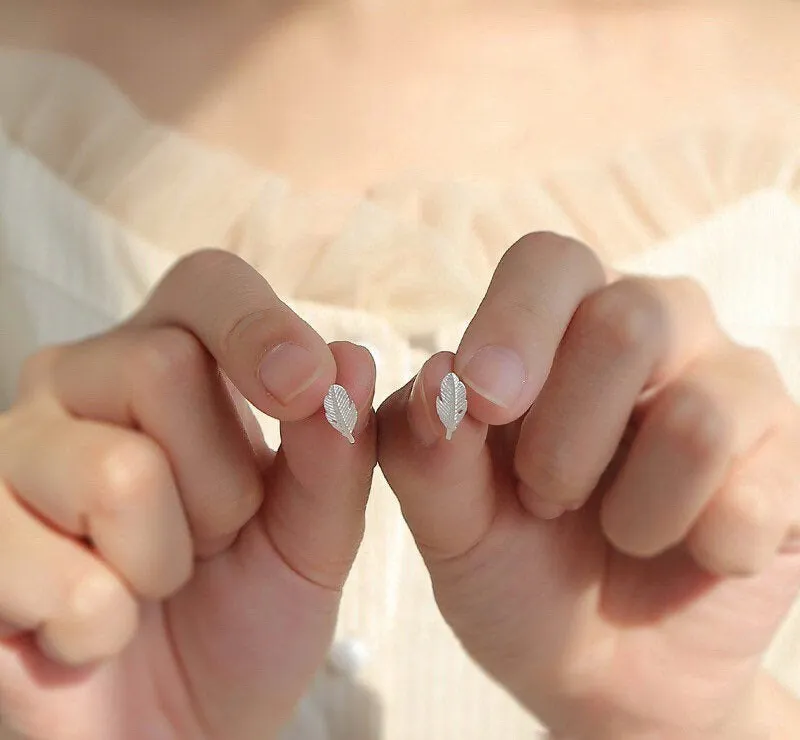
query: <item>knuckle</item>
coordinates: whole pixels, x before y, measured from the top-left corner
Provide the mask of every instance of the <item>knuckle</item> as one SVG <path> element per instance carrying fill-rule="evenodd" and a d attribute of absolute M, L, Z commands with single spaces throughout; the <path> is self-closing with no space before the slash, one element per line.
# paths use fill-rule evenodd
<path fill-rule="evenodd" d="M 244 487 L 239 489 L 237 495 L 231 497 L 223 502 L 217 502 L 205 512 L 194 512 L 192 519 L 192 531 L 199 540 L 210 541 L 223 540 L 237 533 L 258 511 L 263 501 L 263 493 L 260 481 L 244 481 Z"/>
<path fill-rule="evenodd" d="M 733 424 L 725 410 L 709 395 L 691 386 L 685 386 L 675 391 L 661 409 L 659 422 L 661 431 L 667 439 L 669 444 L 677 448 L 682 456 L 696 462 L 705 463 L 717 460 L 730 452 L 733 442 Z"/>
<path fill-rule="evenodd" d="M 587 334 L 596 336 L 605 344 L 624 354 L 654 347 L 664 336 L 667 322 L 666 309 L 656 293 L 643 282 L 634 280 L 621 280 L 587 298 L 579 309 L 578 320 Z"/>
<path fill-rule="evenodd" d="M 206 350 L 198 339 L 188 332 L 178 329 L 167 328 L 149 332 L 143 335 L 136 347 L 135 356 L 130 366 L 137 384 L 150 394 L 163 395 L 166 390 L 180 386 L 193 385 L 192 381 L 205 372 L 209 366 L 210 360 Z"/>
<path fill-rule="evenodd" d="M 169 293 L 176 287 L 196 288 L 197 285 L 207 285 L 224 283 L 230 281 L 241 283 L 241 279 L 255 272 L 254 268 L 241 257 L 231 252 L 216 248 L 205 248 L 193 252 L 180 260 L 172 269 L 160 284 L 157 290 Z M 262 283 L 271 291 L 273 286 L 263 276 L 259 275 L 258 280 Z"/>
<path fill-rule="evenodd" d="M 252 327 L 258 327 L 262 329 L 269 327 L 273 329 L 280 326 L 286 322 L 288 308 L 281 302 L 276 300 L 276 302 L 259 309 L 238 317 L 221 328 L 219 340 L 219 346 L 223 356 L 232 355 L 237 347 L 249 333 Z"/>
<path fill-rule="evenodd" d="M 553 255 L 559 264 L 572 265 L 584 265 L 589 264 L 602 274 L 602 267 L 596 254 L 589 247 L 578 240 L 549 231 L 527 233 L 506 250 L 500 262 L 501 266 L 512 262 L 514 267 L 518 266 L 519 262 L 533 266 L 538 260 L 541 254 L 546 253 Z"/>
<path fill-rule="evenodd" d="M 590 265 L 597 270 L 598 274 L 602 274 L 602 266 L 595 252 L 585 244 L 575 239 L 548 232 L 543 235 L 542 239 L 546 246 L 557 254 L 560 262 L 566 265 Z"/>
<path fill-rule="evenodd" d="M 134 636 L 138 622 L 138 609 L 135 599 L 112 573 L 87 567 L 82 577 L 75 580 L 59 613 L 51 620 L 46 623 L 40 637 L 49 648 L 49 652 L 54 653 L 65 663 L 77 666 L 115 655 L 121 651 Z M 82 628 L 76 633 L 74 626 L 78 622 Z"/>
<path fill-rule="evenodd" d="M 98 615 L 108 614 L 126 605 L 129 597 L 124 587 L 120 581 L 109 573 L 102 571 L 95 567 L 88 567 L 83 575 L 76 580 L 70 591 L 67 604 L 69 616 L 75 618 L 83 620 L 90 620 Z"/>
<path fill-rule="evenodd" d="M 192 271 L 197 270 L 214 273 L 221 271 L 226 271 L 230 270 L 232 265 L 238 265 L 242 263 L 241 258 L 234 254 L 225 250 L 214 247 L 204 247 L 189 254 L 178 261 L 172 271 Z"/>
<path fill-rule="evenodd" d="M 507 323 L 517 322 L 521 319 L 525 324 L 533 326 L 549 326 L 555 323 L 553 314 L 548 310 L 548 306 L 538 302 L 528 302 L 521 300 L 511 299 L 499 303 L 497 310 L 497 321 Z"/>
<path fill-rule="evenodd" d="M 785 526 L 784 510 L 769 494 L 764 485 L 748 478 L 731 481 L 714 499 L 689 534 L 688 545 L 693 557 L 708 571 L 724 577 L 735 577 L 755 575 L 767 566 L 777 552 Z"/>
<path fill-rule="evenodd" d="M 687 544 L 688 550 L 692 556 L 701 567 L 712 574 L 723 577 L 739 577 L 756 575 L 767 563 L 775 549 L 764 548 L 762 537 L 733 540 L 729 538 L 721 539 L 712 533 L 701 529 L 690 534 Z"/>
<path fill-rule="evenodd" d="M 220 279 L 240 271 L 244 263 L 242 258 L 232 253 L 218 248 L 207 247 L 192 252 L 179 260 L 168 273 L 156 289 L 158 293 L 170 293 L 176 288 L 207 283 L 209 276 Z"/>
<path fill-rule="evenodd" d="M 585 491 L 576 474 L 576 467 L 572 456 L 565 446 L 560 446 L 553 449 L 538 451 L 534 454 L 518 454 L 516 460 L 516 468 L 519 479 L 540 497 L 545 500 L 562 503 L 578 503 L 584 497 Z"/>
<path fill-rule="evenodd" d="M 738 527 L 754 534 L 771 530 L 775 523 L 776 513 L 773 504 L 762 487 L 752 482 L 740 481 L 730 486 L 725 490 L 721 504 L 727 518 L 737 523 Z"/>
<path fill-rule="evenodd" d="M 144 497 L 150 496 L 162 489 L 170 474 L 170 468 L 162 452 L 156 443 L 143 436 L 130 434 L 123 439 L 116 441 L 100 451 L 96 458 L 98 487 L 93 496 L 94 514 L 115 516 L 123 514 Z"/>

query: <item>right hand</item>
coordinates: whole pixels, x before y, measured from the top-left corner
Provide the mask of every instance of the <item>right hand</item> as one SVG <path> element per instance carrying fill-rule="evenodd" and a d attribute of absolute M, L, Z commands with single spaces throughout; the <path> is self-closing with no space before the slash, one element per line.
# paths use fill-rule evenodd
<path fill-rule="evenodd" d="M 441 612 L 471 656 L 550 728 L 574 740 L 762 738 L 760 723 L 787 724 L 775 704 L 790 704 L 761 669 L 761 659 L 800 588 L 800 549 L 794 539 L 800 531 L 800 410 L 790 397 L 772 360 L 725 337 L 705 292 L 689 280 L 612 276 L 586 246 L 549 233 L 525 236 L 504 255 L 455 355 L 440 353 L 430 358 L 414 380 L 379 408 L 379 460 L 426 562 Z M 468 384 L 469 411 L 453 440 L 446 443 L 434 406 L 442 378 L 453 370 Z M 769 737 L 800 737 L 795 723 L 790 731 Z"/>
<path fill-rule="evenodd" d="M 371 408 L 376 370 L 367 350 L 343 342 L 329 346 L 276 296 L 266 282 L 241 260 L 219 251 L 199 252 L 176 265 L 137 316 L 107 334 L 67 346 L 45 349 L 26 365 L 17 402 L 0 420 L 0 711 L 5 722 L 28 737 L 49 740 L 131 740 L 271 738 L 287 720 L 323 660 L 331 639 L 342 586 L 360 542 L 375 455 L 375 428 Z M 347 388 L 360 411 L 355 446 L 345 442 L 320 413 L 323 397 L 334 380 Z M 244 398 L 282 422 L 282 444 L 276 455 L 267 446 Z"/>

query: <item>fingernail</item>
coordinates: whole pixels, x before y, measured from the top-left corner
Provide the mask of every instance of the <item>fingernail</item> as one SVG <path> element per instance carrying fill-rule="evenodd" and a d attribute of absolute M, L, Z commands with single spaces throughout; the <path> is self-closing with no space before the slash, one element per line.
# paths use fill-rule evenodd
<path fill-rule="evenodd" d="M 522 361 L 516 352 L 504 347 L 489 345 L 479 350 L 467 364 L 462 374 L 463 380 L 474 391 L 493 403 L 504 408 L 512 406 L 522 393 L 526 378 L 526 371 Z"/>
<path fill-rule="evenodd" d="M 553 520 L 558 518 L 568 511 L 566 507 L 560 504 L 542 499 L 530 488 L 523 484 L 519 484 L 519 495 L 524 504 L 525 508 L 536 517 L 546 520 Z"/>
<path fill-rule="evenodd" d="M 287 404 L 304 391 L 310 387 L 320 374 L 321 370 L 319 361 L 310 351 L 299 345 L 289 342 L 285 342 L 272 349 L 263 357 L 258 372 L 261 381 L 268 392 L 283 404 Z"/>

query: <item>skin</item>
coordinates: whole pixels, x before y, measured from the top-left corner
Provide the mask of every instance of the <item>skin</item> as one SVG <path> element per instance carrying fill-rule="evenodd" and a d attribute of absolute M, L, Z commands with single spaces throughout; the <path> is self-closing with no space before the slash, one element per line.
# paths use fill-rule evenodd
<path fill-rule="evenodd" d="M 548 233 L 525 237 L 505 254 L 456 354 L 442 353 L 431 358 L 412 382 L 388 399 L 379 410 L 379 458 L 429 569 L 439 607 L 467 651 L 553 730 L 575 738 L 789 738 L 798 732 L 797 709 L 790 700 L 766 710 L 778 697 L 758 668 L 760 659 L 800 587 L 800 555 L 794 541 L 800 514 L 800 467 L 793 452 L 800 441 L 800 416 L 768 356 L 734 345 L 720 330 L 702 290 L 690 281 L 610 276 L 586 246 Z M 469 414 L 449 443 L 433 407 L 442 377 L 453 368 L 468 385 Z M 488 374 L 470 361 L 496 346 L 512 368 L 496 388 L 487 387 L 504 372 L 495 359 Z"/>
<path fill-rule="evenodd" d="M 371 409 L 375 368 L 367 350 L 344 342 L 328 345 L 277 298 L 265 281 L 241 260 L 220 252 L 200 252 L 177 265 L 134 319 L 105 335 L 40 352 L 25 367 L 18 402 L 0 420 L 0 699 L 4 720 L 27 737 L 54 740 L 92 740 L 272 737 L 286 721 L 324 658 L 332 635 L 341 589 L 362 535 L 365 507 L 375 460 L 375 430 Z M 312 379 L 284 403 L 258 382 L 256 370 L 266 351 L 288 341 L 308 348 Z M 329 426 L 320 410 L 323 397 L 333 380 L 346 385 L 361 412 L 356 445 L 350 446 Z M 276 454 L 269 451 L 243 397 L 282 422 L 282 445 Z M 200 287 L 205 301 L 195 301 Z"/>

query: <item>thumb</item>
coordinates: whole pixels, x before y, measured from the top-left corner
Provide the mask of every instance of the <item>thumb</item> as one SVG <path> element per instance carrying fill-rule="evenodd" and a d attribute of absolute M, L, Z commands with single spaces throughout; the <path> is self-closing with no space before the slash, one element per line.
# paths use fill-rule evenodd
<path fill-rule="evenodd" d="M 375 384 L 375 364 L 367 349 L 345 342 L 337 342 L 330 345 L 338 368 L 336 382 L 347 389 L 358 410 L 358 422 L 354 430 L 355 443 L 351 445 L 328 422 L 322 409 L 307 419 L 281 424 L 281 446 L 268 473 L 268 490 L 261 513 L 264 528 L 272 544 L 292 570 L 314 583 L 336 591 L 342 588 L 363 536 L 365 513 L 375 461 L 375 427 L 372 406 Z"/>
<path fill-rule="evenodd" d="M 444 430 L 436 415 L 436 399 L 442 379 L 453 369 L 452 353 L 438 353 L 426 362 L 413 382 L 398 391 L 383 403 L 378 412 L 378 458 L 384 475 L 398 498 L 405 518 L 426 561 L 449 560 L 468 552 L 483 539 L 493 523 L 498 504 L 490 449 L 486 443 L 488 427 L 467 415 L 450 441 L 445 440 Z"/>
<path fill-rule="evenodd" d="M 128 323 L 139 326 L 176 326 L 196 336 L 243 395 L 264 413 L 281 420 L 295 420 L 307 417 L 319 409 L 325 394 L 336 375 L 335 361 L 327 345 L 315 331 L 278 298 L 267 281 L 253 268 L 236 256 L 219 250 L 197 251 L 179 262 L 158 285 L 144 307 Z"/>

